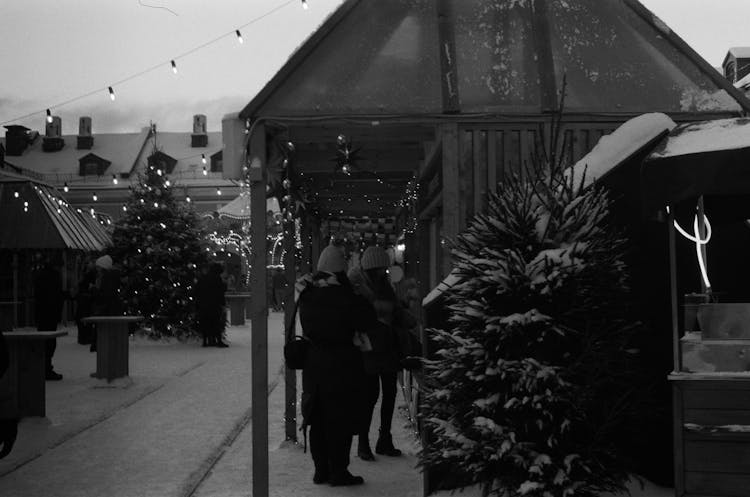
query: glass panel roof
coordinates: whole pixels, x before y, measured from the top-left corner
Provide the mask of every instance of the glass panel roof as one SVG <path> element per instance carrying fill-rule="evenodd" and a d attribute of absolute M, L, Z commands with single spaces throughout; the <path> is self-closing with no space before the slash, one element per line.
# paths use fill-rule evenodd
<path fill-rule="evenodd" d="M 539 47 L 550 43 L 554 66 L 541 69 L 553 73 L 559 89 L 564 74 L 567 79 L 566 111 L 639 113 L 648 112 L 709 111 L 740 111 L 739 103 L 701 70 L 694 60 L 671 41 L 669 29 L 656 18 L 646 21 L 624 0 L 546 0 L 547 22 L 534 20 L 534 0 L 447 0 L 454 32 L 459 101 L 461 113 L 531 111 L 542 111 L 542 96 Z M 274 116 L 443 113 L 437 0 L 349 0 L 340 8 L 349 10 L 342 16 L 333 15 L 321 28 L 323 34 L 316 46 L 306 46 L 289 61 L 285 77 L 275 78 L 269 85 L 270 93 L 245 109 L 253 115 Z M 537 32 L 546 24 L 550 32 Z"/>

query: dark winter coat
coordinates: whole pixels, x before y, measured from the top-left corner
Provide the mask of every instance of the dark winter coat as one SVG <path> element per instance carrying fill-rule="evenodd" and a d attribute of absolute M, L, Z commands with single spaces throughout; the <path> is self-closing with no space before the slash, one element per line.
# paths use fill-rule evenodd
<path fill-rule="evenodd" d="M 118 292 L 120 285 L 120 274 L 118 270 L 113 269 L 101 270 L 97 277 L 92 297 L 92 315 L 107 316 L 121 315 L 123 311 L 122 301 Z"/>
<path fill-rule="evenodd" d="M 225 294 L 227 287 L 221 278 L 220 275 L 213 271 L 209 271 L 207 274 L 203 274 L 198 280 L 195 290 L 196 306 L 196 312 L 201 333 L 207 336 L 219 333 L 223 328 L 223 309 L 225 305 Z"/>
<path fill-rule="evenodd" d="M 366 274 L 360 268 L 356 268 L 349 273 L 354 288 L 369 302 L 377 316 L 377 324 L 368 330 L 368 336 L 372 345 L 372 351 L 363 353 L 364 367 L 367 374 L 392 373 L 402 369 L 402 360 L 415 352 L 409 330 L 417 325 L 416 320 L 393 295 L 380 295 L 372 286 Z"/>
<path fill-rule="evenodd" d="M 95 269 L 85 271 L 85 272 L 79 281 L 77 286 L 76 301 L 76 311 L 75 318 L 78 320 L 91 315 L 93 304 L 93 297 L 95 290 L 95 284 L 97 275 Z"/>
<path fill-rule="evenodd" d="M 63 300 L 62 280 L 60 272 L 50 264 L 46 264 L 35 274 L 34 282 L 35 317 L 38 326 L 41 324 L 45 329 L 50 327 L 54 328 L 60 321 L 62 316 Z"/>
<path fill-rule="evenodd" d="M 373 325 L 375 317 L 371 307 L 365 300 L 356 295 L 343 274 L 338 277 L 325 273 L 317 273 L 307 284 L 299 297 L 299 314 L 303 334 L 312 341 L 303 372 L 303 391 L 302 414 L 308 424 L 316 402 L 334 403 L 340 415 L 341 428 L 354 433 L 358 431 L 364 407 L 364 372 L 361 352 L 353 343 L 355 331 L 361 331 Z"/>

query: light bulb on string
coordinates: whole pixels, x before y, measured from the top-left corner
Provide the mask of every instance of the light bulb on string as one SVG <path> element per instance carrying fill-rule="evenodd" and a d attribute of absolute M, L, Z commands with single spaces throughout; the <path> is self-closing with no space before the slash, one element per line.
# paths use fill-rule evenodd
<path fill-rule="evenodd" d="M 14 196 L 15 198 L 19 198 L 19 193 L 18 191 L 14 191 Z"/>
<path fill-rule="evenodd" d="M 95 191 L 92 195 L 92 198 L 94 202 L 98 201 L 98 197 Z"/>
<path fill-rule="evenodd" d="M 302 6 L 304 10 L 308 10 L 309 6 L 307 0 L 301 0 Z"/>
<path fill-rule="evenodd" d="M 177 74 L 178 72 L 175 60 L 173 60 L 175 59 L 171 60 L 171 67 L 174 74 Z"/>
<path fill-rule="evenodd" d="M 50 109 L 46 109 L 46 120 L 48 123 L 52 123 L 53 121 L 52 115 Z"/>
<path fill-rule="evenodd" d="M 118 180 L 115 174 L 113 174 L 112 177 L 113 184 L 117 185 L 118 184 Z"/>
<path fill-rule="evenodd" d="M 241 44 L 243 43 L 243 39 L 241 33 L 239 29 L 238 28 L 235 32 L 239 43 Z"/>
<path fill-rule="evenodd" d="M 124 205 L 123 204 L 122 209 L 125 213 L 127 211 L 127 207 L 128 206 Z"/>
<path fill-rule="evenodd" d="M 63 189 L 66 194 L 69 190 L 69 188 L 67 182 L 65 182 L 63 188 Z"/>
<path fill-rule="evenodd" d="M 91 217 L 95 216 L 95 211 L 93 207 L 90 207 L 90 214 L 93 216 Z"/>
<path fill-rule="evenodd" d="M 207 170 L 205 166 L 204 166 L 202 170 L 203 175 L 206 176 L 207 176 Z"/>
<path fill-rule="evenodd" d="M 221 190 L 219 190 L 221 189 L 217 187 L 216 194 L 219 196 L 223 195 L 222 194 Z"/>
<path fill-rule="evenodd" d="M 111 100 L 114 101 L 115 99 L 115 94 L 112 86 L 109 86 L 108 89 L 109 95 Z"/>
<path fill-rule="evenodd" d="M 201 156 L 202 163 L 205 164 L 207 163 L 207 158 L 206 160 L 205 154 L 202 153 Z"/>
<path fill-rule="evenodd" d="M 188 204 L 189 202 L 190 204 L 191 200 L 190 196 L 186 196 L 186 198 L 185 199 Z"/>

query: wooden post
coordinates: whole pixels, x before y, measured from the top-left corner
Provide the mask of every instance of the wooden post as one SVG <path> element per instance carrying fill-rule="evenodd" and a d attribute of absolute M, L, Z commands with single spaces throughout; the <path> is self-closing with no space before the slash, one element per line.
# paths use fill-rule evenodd
<path fill-rule="evenodd" d="M 284 293 L 285 330 L 291 330 L 285 337 L 285 343 L 292 339 L 295 333 L 294 298 L 294 287 L 296 278 L 295 257 L 295 222 L 284 219 L 283 223 L 284 235 L 283 241 L 285 250 L 283 260 L 287 286 Z M 297 407 L 297 389 L 296 382 L 297 376 L 296 371 L 286 367 L 285 372 L 285 437 L 287 441 L 297 441 L 297 421 L 296 417 Z"/>
<path fill-rule="evenodd" d="M 17 328 L 19 326 L 18 319 L 19 296 L 18 293 L 18 268 L 19 264 L 18 257 L 18 252 L 14 251 L 12 260 L 13 282 L 13 287 L 12 291 L 13 293 L 13 297 L 12 314 L 13 312 L 12 324 L 13 328 Z"/>
<path fill-rule="evenodd" d="M 446 276 L 450 272 L 451 266 L 449 244 L 448 240 L 454 240 L 460 231 L 461 219 L 460 178 L 459 172 L 458 127 L 456 123 L 441 124 L 441 131 L 443 151 L 442 175 L 442 212 L 443 238 L 447 240 L 442 252 L 442 275 Z"/>
<path fill-rule="evenodd" d="M 261 124 L 255 126 L 250 141 L 248 156 L 250 160 L 249 177 L 251 184 L 251 241 L 252 245 L 251 258 L 251 285 L 252 293 L 251 310 L 252 411 L 252 496 L 257 497 L 269 497 L 268 445 L 268 326 L 266 248 L 267 227 L 266 222 L 266 134 L 265 127 Z"/>
<path fill-rule="evenodd" d="M 667 223 L 669 251 L 670 289 L 671 316 L 672 322 L 673 360 L 673 367 L 675 372 L 681 371 L 681 364 L 680 347 L 679 342 L 680 338 L 678 318 L 678 301 L 677 290 L 676 267 L 676 246 L 674 224 L 674 212 L 670 209 L 668 215 Z"/>

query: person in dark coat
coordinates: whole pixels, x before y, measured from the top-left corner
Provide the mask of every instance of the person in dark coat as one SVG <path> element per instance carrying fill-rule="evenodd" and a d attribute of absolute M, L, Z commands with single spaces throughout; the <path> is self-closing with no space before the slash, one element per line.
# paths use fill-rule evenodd
<path fill-rule="evenodd" d="M 217 263 L 212 263 L 204 268 L 203 273 L 198 280 L 195 291 L 197 317 L 199 330 L 203 338 L 203 346 L 229 347 L 221 340 L 225 321 L 224 314 L 226 285 L 221 277 L 223 267 Z"/>
<path fill-rule="evenodd" d="M 61 318 L 64 299 L 61 274 L 56 264 L 48 259 L 43 262 L 41 267 L 36 273 L 34 279 L 34 293 L 35 315 L 38 331 L 56 331 Z M 46 340 L 45 346 L 46 350 L 45 363 L 45 376 L 47 380 L 55 381 L 62 379 L 62 375 L 54 371 L 52 360 L 56 347 L 56 338 L 51 338 Z"/>
<path fill-rule="evenodd" d="M 0 418 L 0 460 L 9 455 L 16 441 L 17 435 L 18 418 L 9 417 L 7 418 Z M 1 331 L 0 334 L 0 380 L 6 373 L 9 366 L 9 355 L 6 341 Z M 11 397 L 9 391 L 0 390 L 0 403 L 7 402 Z"/>
<path fill-rule="evenodd" d="M 108 255 L 104 255 L 95 261 L 95 265 L 97 273 L 92 295 L 92 315 L 97 316 L 115 316 L 122 315 L 123 311 L 123 304 L 119 293 L 120 283 L 120 273 L 114 266 L 112 258 Z M 90 348 L 92 352 L 97 350 L 96 334 L 94 332 Z"/>
<path fill-rule="evenodd" d="M 393 446 L 391 429 L 397 391 L 398 374 L 402 367 L 403 361 L 410 353 L 408 330 L 417 325 L 416 320 L 399 302 L 391 285 L 387 271 L 391 263 L 389 255 L 380 247 L 373 246 L 367 248 L 360 261 L 360 267 L 354 268 L 349 272 L 349 277 L 356 292 L 366 298 L 372 306 L 376 314 L 378 323 L 376 330 L 369 333 L 372 350 L 363 353 L 367 399 L 363 426 L 358 434 L 358 455 L 361 459 L 371 461 L 375 459 L 369 444 L 369 434 L 373 411 L 382 390 L 379 436 L 375 448 L 375 453 L 394 457 L 401 456 L 401 451 Z"/>
<path fill-rule="evenodd" d="M 374 319 L 374 314 L 366 301 L 354 293 L 346 276 L 346 263 L 341 249 L 331 245 L 322 250 L 317 267 L 317 273 L 302 278 L 298 283 L 300 321 L 303 333 L 311 342 L 303 373 L 302 413 L 303 417 L 303 429 L 310 425 L 310 449 L 315 469 L 314 484 L 328 483 L 334 486 L 363 484 L 363 477 L 351 475 L 348 469 L 352 438 L 361 426 L 364 402 L 364 373 L 361 352 L 355 343 L 358 330 L 366 328 Z"/>
<path fill-rule="evenodd" d="M 93 260 L 88 260 L 77 286 L 77 291 L 75 296 L 76 304 L 76 309 L 75 316 L 78 332 L 77 340 L 79 344 L 86 344 L 90 345 L 93 341 L 95 336 L 95 324 L 81 322 L 83 318 L 91 316 L 92 312 L 92 303 L 97 275 L 97 271 Z"/>

